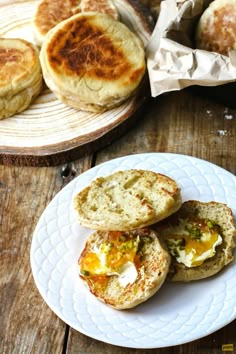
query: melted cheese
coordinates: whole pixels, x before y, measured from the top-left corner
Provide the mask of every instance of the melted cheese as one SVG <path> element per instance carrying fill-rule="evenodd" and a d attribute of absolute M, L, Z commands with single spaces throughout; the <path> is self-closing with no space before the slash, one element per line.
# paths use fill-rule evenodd
<path fill-rule="evenodd" d="M 199 220 L 191 222 L 182 221 L 179 226 L 177 231 L 173 238 L 172 237 L 167 240 L 167 244 L 171 254 L 176 258 L 177 262 L 182 263 L 188 267 L 195 267 L 201 265 L 205 260 L 214 256 L 216 252 L 216 247 L 222 243 L 222 238 L 220 234 L 218 225 L 214 225 L 211 221 L 207 220 Z"/>
<path fill-rule="evenodd" d="M 129 284 L 134 283 L 137 278 L 138 274 L 136 267 L 138 246 L 140 241 L 139 237 L 133 238 L 129 238 L 122 236 L 122 233 L 118 232 L 114 232 L 112 238 L 101 244 L 99 248 L 96 247 L 91 251 L 85 254 L 80 260 L 80 274 L 86 276 L 97 276 L 101 275 L 110 276 L 114 275 L 118 276 L 118 280 L 121 286 L 125 287 Z"/>

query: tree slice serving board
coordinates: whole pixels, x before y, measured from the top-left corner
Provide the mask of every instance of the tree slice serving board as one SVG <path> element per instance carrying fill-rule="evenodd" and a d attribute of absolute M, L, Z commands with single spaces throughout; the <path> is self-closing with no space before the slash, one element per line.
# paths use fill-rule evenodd
<path fill-rule="evenodd" d="M 148 79 L 148 75 L 135 95 L 119 107 L 103 113 L 90 113 L 74 109 L 59 101 L 56 97 L 46 86 L 42 92 L 25 111 L 0 121 L 0 164 L 6 164 L 40 166 L 56 165 L 79 157 L 87 153 L 93 152 L 104 146 L 122 134 L 132 123 L 150 96 Z M 0 37 L 11 38 L 23 38 L 34 43 L 34 36 L 31 21 L 37 5 L 38 1 L 20 1 L 2 0 L 0 4 L 1 21 L 0 26 Z M 154 25 L 151 17 L 147 10 L 140 6 L 137 1 L 116 0 L 115 3 L 119 10 L 122 21 L 139 36 L 145 45 L 149 39 Z"/>

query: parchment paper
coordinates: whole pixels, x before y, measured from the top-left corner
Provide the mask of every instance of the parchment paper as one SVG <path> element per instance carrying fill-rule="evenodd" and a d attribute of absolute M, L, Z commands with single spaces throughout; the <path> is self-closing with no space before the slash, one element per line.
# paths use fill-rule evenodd
<path fill-rule="evenodd" d="M 236 81 L 236 51 L 231 51 L 229 57 L 220 54 L 194 48 L 194 33 L 198 20 L 205 9 L 212 0 L 163 0 L 161 3 L 160 13 L 154 30 L 146 49 L 148 70 L 152 96 L 155 97 L 163 93 L 176 90 L 179 90 L 192 85 L 211 86 L 215 86 L 231 82 Z"/>

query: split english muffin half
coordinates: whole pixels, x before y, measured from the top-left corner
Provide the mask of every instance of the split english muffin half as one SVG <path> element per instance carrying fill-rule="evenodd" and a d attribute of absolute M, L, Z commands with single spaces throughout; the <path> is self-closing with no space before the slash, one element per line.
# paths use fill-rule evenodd
<path fill-rule="evenodd" d="M 82 252 L 79 259 L 80 277 L 94 296 L 108 305 L 119 310 L 132 308 L 147 300 L 157 292 L 165 281 L 169 268 L 171 259 L 169 254 L 163 247 L 157 237 L 156 232 L 150 229 L 141 229 L 143 230 L 127 231 L 123 232 L 119 231 L 97 231 L 90 235 Z"/>
<path fill-rule="evenodd" d="M 6 118 L 24 110 L 28 107 L 34 98 L 38 96 L 42 89 L 42 73 L 37 50 L 32 43 L 22 39 L 16 38 L 0 38 L 0 119 Z"/>
<path fill-rule="evenodd" d="M 75 15 L 55 26 L 48 34 L 46 39 L 43 44 L 40 55 L 40 60 L 45 81 L 48 87 L 54 92 L 58 99 L 62 101 L 66 104 L 77 109 L 95 112 L 102 112 L 118 106 L 130 97 L 134 93 L 141 82 L 146 71 L 145 53 L 143 44 L 139 38 L 122 23 L 105 14 L 90 12 L 87 12 Z"/>
<path fill-rule="evenodd" d="M 131 170 L 118 171 L 105 177 L 99 177 L 94 180 L 74 197 L 74 207 L 78 221 L 83 226 L 97 230 L 107 230 L 128 231 L 149 226 L 167 217 L 179 209 L 182 203 L 180 188 L 174 180 L 167 176 L 148 170 L 131 169 Z"/>
<path fill-rule="evenodd" d="M 171 265 L 169 275 L 170 280 L 174 281 L 189 282 L 195 280 L 204 279 L 216 274 L 220 271 L 234 259 L 235 238 L 236 232 L 232 211 L 227 205 L 217 202 L 203 202 L 190 200 L 183 203 L 182 207 L 174 214 L 168 218 L 153 226 L 159 236 L 165 243 L 172 257 Z"/>

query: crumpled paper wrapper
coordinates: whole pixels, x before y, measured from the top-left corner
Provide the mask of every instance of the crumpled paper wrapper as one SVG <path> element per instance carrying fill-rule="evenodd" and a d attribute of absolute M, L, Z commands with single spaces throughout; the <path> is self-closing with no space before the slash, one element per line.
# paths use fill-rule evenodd
<path fill-rule="evenodd" d="M 236 81 L 236 50 L 230 52 L 229 58 L 223 55 L 194 48 L 194 30 L 201 15 L 212 0 L 163 0 L 161 3 L 160 13 L 152 35 L 146 48 L 147 62 L 152 97 L 156 97 L 160 94 L 176 90 L 180 90 L 186 87 L 194 85 L 207 86 L 216 86 Z"/>

